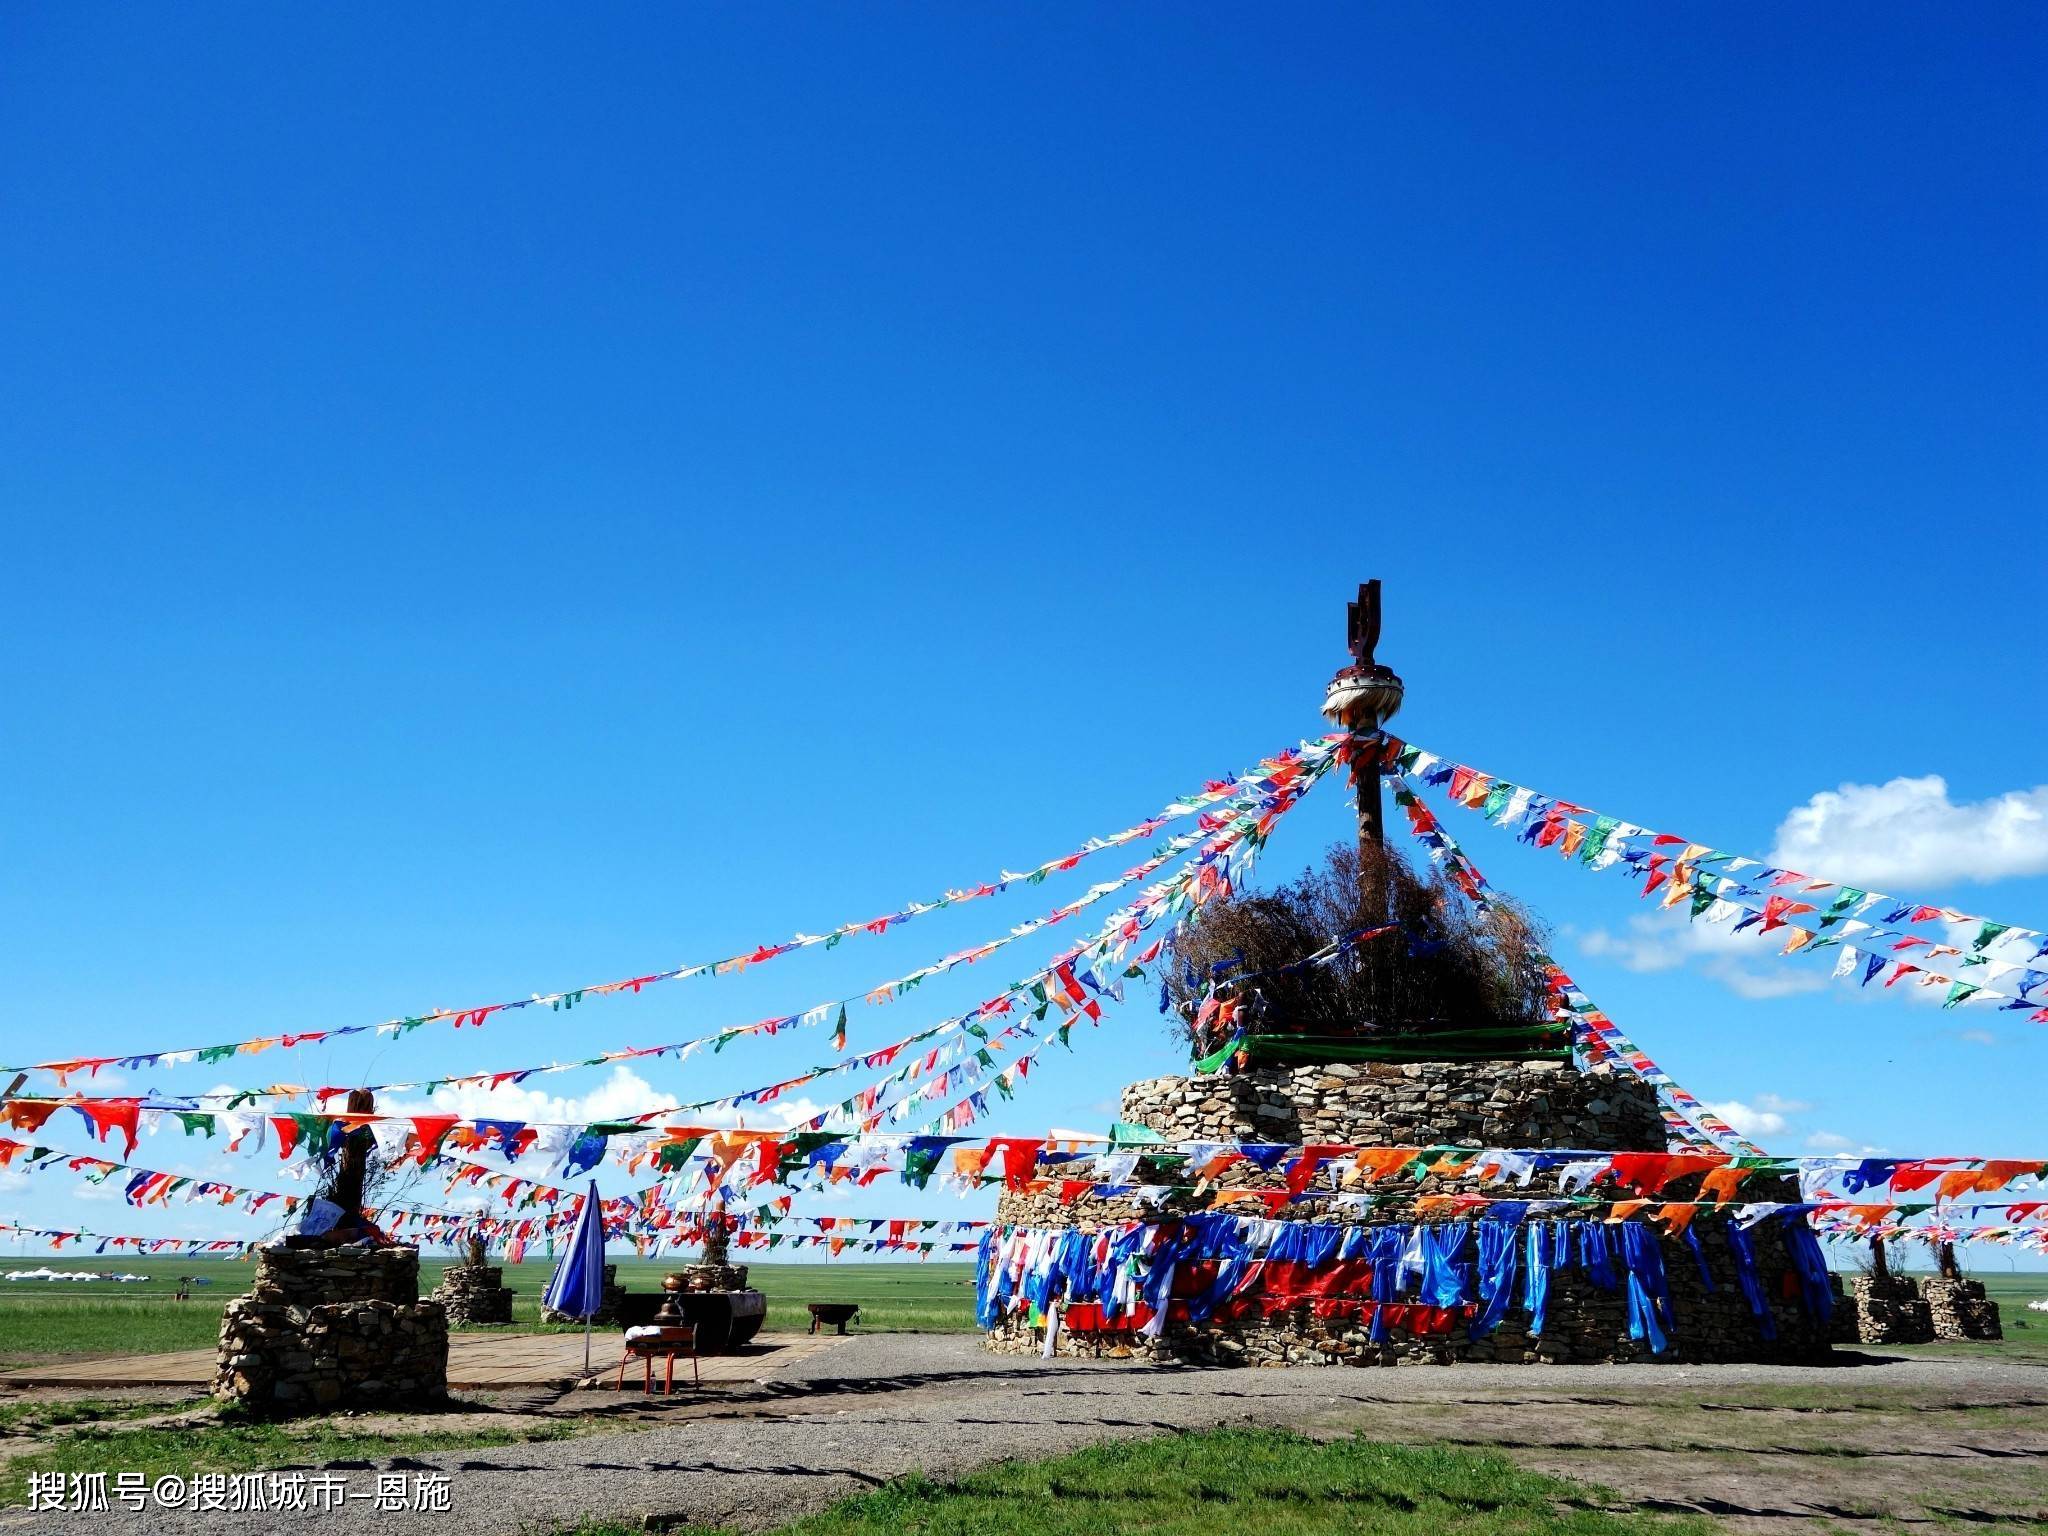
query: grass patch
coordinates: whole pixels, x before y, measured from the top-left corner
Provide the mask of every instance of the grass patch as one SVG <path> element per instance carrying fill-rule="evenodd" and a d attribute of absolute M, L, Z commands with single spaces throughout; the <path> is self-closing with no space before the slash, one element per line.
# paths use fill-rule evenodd
<path fill-rule="evenodd" d="M 1137 1529 L 1159 1536 L 1436 1536 L 1446 1532 L 1466 1536 L 1703 1536 L 1715 1527 L 1705 1519 L 1603 1509 L 1592 1490 L 1519 1468 L 1497 1453 L 1384 1444 L 1362 1439 L 1317 1441 L 1279 1430 L 1218 1430 L 1105 1445 L 1051 1460 L 1006 1463 L 946 1485 L 913 1475 L 778 1529 L 771 1536 L 1011 1536 L 1119 1536 Z M 628 1536 L 627 1527 L 596 1524 L 557 1536 Z"/>
<path fill-rule="evenodd" d="M 2048 1331 L 2038 1327 L 2029 1334 L 2008 1332 L 2002 1341 L 1953 1340 L 1926 1344 L 1854 1346 L 1876 1355 L 1893 1355 L 1913 1359 L 2001 1362 L 2048 1367 Z"/>
<path fill-rule="evenodd" d="M 14 1295 L 18 1285 L 0 1297 L 0 1369 L 54 1356 L 124 1353 L 150 1354 L 205 1348 L 217 1343 L 226 1294 L 205 1302 L 177 1303 L 167 1294 L 160 1298 L 95 1299 L 75 1294 Z M 249 1280 L 245 1271 L 239 1277 L 245 1290 Z"/>
<path fill-rule="evenodd" d="M 196 1405 L 196 1399 L 172 1400 L 23 1399 L 0 1403 L 0 1435 L 33 1435 L 45 1430 L 72 1425 L 173 1414 Z"/>
<path fill-rule="evenodd" d="M 370 1431 L 352 1427 L 347 1420 L 323 1419 L 271 1422 L 223 1418 L 215 1422 L 126 1428 L 91 1424 L 60 1430 L 50 1447 L 0 1464 L 0 1505 L 25 1503 L 30 1472 L 101 1472 L 142 1473 L 149 1482 L 165 1475 L 184 1477 L 200 1472 L 257 1472 L 289 1467 L 320 1467 L 345 1460 L 377 1465 L 397 1456 L 569 1438 L 586 1431 L 572 1422 L 493 1431 L 435 1432 L 430 1416 L 421 1416 L 422 1429 L 408 1432 Z"/>

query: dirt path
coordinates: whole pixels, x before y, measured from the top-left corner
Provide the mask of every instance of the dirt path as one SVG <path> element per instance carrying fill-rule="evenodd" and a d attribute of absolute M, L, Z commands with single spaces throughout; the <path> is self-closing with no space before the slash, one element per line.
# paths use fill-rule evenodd
<path fill-rule="evenodd" d="M 1611 1506 L 1709 1514 L 1739 1532 L 1810 1530 L 1821 1520 L 1845 1529 L 1962 1524 L 1978 1530 L 2048 1519 L 2048 1371 L 2036 1370 L 2039 1381 L 1982 1386 L 1917 1381 L 1858 1389 L 1855 1383 L 1737 1385 L 1717 1390 L 1712 1382 L 1686 1383 L 1686 1390 L 1622 1389 L 1610 1393 L 1518 1394 L 1490 1390 L 1459 1401 L 1410 1402 L 1398 1434 L 1377 1417 L 1339 1410 L 1320 1427 L 1503 1451 L 1527 1467 L 1601 1485 Z"/>
<path fill-rule="evenodd" d="M 725 1385 L 661 1406 L 596 1392 L 516 1405 L 520 1416 L 618 1412 L 623 1433 L 598 1423 L 576 1439 L 410 1457 L 397 1464 L 453 1476 L 453 1509 L 433 1516 L 376 1514 L 365 1499 L 317 1517 L 321 1531 L 493 1536 L 558 1529 L 593 1517 L 762 1529 L 912 1469 L 947 1478 L 1007 1457 L 1049 1455 L 1110 1439 L 1250 1422 L 1397 1441 L 1501 1448 L 1524 1464 L 1603 1486 L 1614 1505 L 1707 1513 L 1744 1532 L 2013 1529 L 2048 1512 L 2048 1368 L 2005 1362 L 1900 1360 L 1823 1368 L 1609 1366 L 1205 1371 L 997 1357 L 959 1336 L 869 1335 L 800 1361 L 764 1381 Z M 185 1511 L 144 1516 L 0 1514 L 0 1530 L 270 1532 L 276 1517 Z M 369 1484 L 377 1469 L 351 1463 L 344 1475 Z"/>

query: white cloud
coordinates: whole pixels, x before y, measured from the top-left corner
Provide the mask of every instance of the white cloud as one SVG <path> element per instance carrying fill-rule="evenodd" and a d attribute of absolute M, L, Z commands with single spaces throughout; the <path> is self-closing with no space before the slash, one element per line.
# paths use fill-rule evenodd
<path fill-rule="evenodd" d="M 508 1084 L 495 1089 L 476 1083 L 457 1085 L 434 1094 L 430 1100 L 395 1100 L 379 1106 L 381 1113 L 400 1114 L 454 1113 L 466 1117 L 553 1123 L 579 1123 L 626 1118 L 665 1108 L 675 1102 L 674 1092 L 663 1093 L 624 1064 L 617 1064 L 603 1081 L 588 1093 L 572 1096 L 550 1094 L 543 1089 Z"/>
<path fill-rule="evenodd" d="M 1738 1100 L 1705 1103 L 1704 1107 L 1723 1119 L 1742 1137 L 1752 1139 L 1760 1137 L 1783 1135 L 1791 1126 L 1783 1111 L 1763 1107 L 1766 1101 L 1772 1100 L 1776 1096 L 1764 1095 L 1755 1106 Z"/>
<path fill-rule="evenodd" d="M 1725 1120 L 1739 1135 L 1749 1138 L 1783 1135 L 1793 1127 L 1790 1117 L 1809 1111 L 1813 1106 L 1806 1102 L 1789 1098 L 1770 1092 L 1754 1095 L 1753 1101 L 1731 1100 L 1703 1106 Z"/>
<path fill-rule="evenodd" d="M 566 1128 L 596 1121 L 620 1120 L 667 1108 L 675 1102 L 676 1091 L 658 1089 L 624 1064 L 616 1064 L 605 1081 L 584 1095 L 562 1096 L 531 1088 L 508 1085 L 493 1091 L 479 1084 L 447 1088 L 428 1101 L 395 1099 L 379 1106 L 382 1113 L 400 1115 L 439 1113 L 550 1126 L 533 1151 L 508 1164 L 496 1150 L 460 1155 L 521 1176 L 548 1181 L 558 1167 L 574 1133 Z M 825 1107 L 806 1097 L 792 1096 L 737 1112 L 731 1109 L 690 1111 L 652 1122 L 778 1130 L 817 1117 Z M 386 1193 L 387 1202 L 436 1205 L 446 1208 L 495 1208 L 489 1197 L 461 1191 L 427 1200 L 426 1195 L 438 1188 L 438 1174 L 411 1181 L 403 1198 Z"/>
<path fill-rule="evenodd" d="M 1950 800 L 1945 778 L 1932 774 L 1915 778 L 1899 777 L 1880 785 L 1845 783 L 1835 790 L 1818 793 L 1788 814 L 1778 829 L 1770 862 L 1825 878 L 1876 887 L 1961 881 L 1990 882 L 2012 877 L 2048 873 L 2048 784 L 1959 805 Z"/>
<path fill-rule="evenodd" d="M 118 1067 L 108 1065 L 91 1072 L 74 1075 L 69 1078 L 67 1091 L 96 1096 L 110 1096 L 130 1087 L 131 1078 Z M 32 1094 L 37 1090 L 30 1088 L 28 1092 Z"/>
<path fill-rule="evenodd" d="M 1769 1092 L 1756 1095 L 1755 1104 L 1759 1109 L 1788 1115 L 1802 1113 L 1810 1110 L 1814 1106 L 1804 1101 L 1794 1100 Z"/>
<path fill-rule="evenodd" d="M 693 1111 L 689 1115 L 674 1118 L 696 1124 L 761 1129 L 782 1129 L 810 1120 L 823 1113 L 825 1106 L 803 1097 L 778 1100 L 766 1105 L 752 1105 L 739 1112 L 729 1109 Z"/>
<path fill-rule="evenodd" d="M 675 1089 L 658 1089 L 625 1064 L 615 1064 L 609 1076 L 587 1094 L 572 1096 L 552 1095 L 541 1089 L 506 1084 L 494 1090 L 480 1083 L 445 1088 L 430 1099 L 394 1100 L 380 1106 L 380 1112 L 397 1115 L 454 1113 L 464 1117 L 575 1125 L 596 1121 L 621 1120 L 668 1108 L 677 1101 Z M 825 1107 L 804 1096 L 792 1096 L 734 1111 L 729 1108 L 686 1111 L 671 1117 L 676 1123 L 778 1129 L 815 1118 Z"/>
<path fill-rule="evenodd" d="M 1852 1139 L 1834 1132 L 1822 1130 L 1808 1134 L 1805 1144 L 1810 1151 L 1825 1154 L 1851 1154 L 1864 1157 L 1885 1155 L 1888 1150 L 1882 1147 L 1859 1143 Z"/>
<path fill-rule="evenodd" d="M 1993 1032 L 1983 1029 L 1968 1029 L 1958 1032 L 1957 1038 L 1965 1042 L 1991 1046 L 1997 1044 L 1997 1037 Z"/>
<path fill-rule="evenodd" d="M 1667 924 L 1645 915 L 1631 917 L 1627 931 L 1618 935 L 1602 927 L 1575 934 L 1585 953 L 1616 960 L 1623 968 L 1636 973 L 1654 973 L 1683 967 L 1689 957 L 1701 949 L 1694 925 Z"/>
<path fill-rule="evenodd" d="M 1701 966 L 1704 973 L 1726 985 L 1740 997 L 1750 1000 L 1763 1000 L 1804 994 L 1820 990 L 1827 979 L 1810 971 L 1786 967 L 1776 970 L 1752 969 L 1728 959 Z"/>
<path fill-rule="evenodd" d="M 1586 954 L 1610 958 L 1634 973 L 1658 973 L 1690 965 L 1746 999 L 1759 1000 L 1810 993 L 1825 987 L 1828 977 L 1808 964 L 1784 963 L 1759 942 L 1719 925 L 1654 914 L 1633 915 L 1622 933 L 1597 928 L 1576 935 Z"/>

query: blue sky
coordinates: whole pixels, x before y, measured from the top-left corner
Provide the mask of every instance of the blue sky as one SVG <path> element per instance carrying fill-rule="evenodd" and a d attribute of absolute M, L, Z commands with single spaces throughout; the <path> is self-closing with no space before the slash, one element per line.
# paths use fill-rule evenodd
<path fill-rule="evenodd" d="M 563 12 L 529 5 L 362 19 L 247 8 L 14 8 L 0 19 L 0 506 L 7 524 L 0 910 L 8 1056 L 146 1049 L 380 1019 L 712 957 L 1046 857 L 1311 731 L 1356 581 L 1387 580 L 1386 657 L 1409 679 L 1405 733 L 1438 751 L 1642 822 L 1757 855 L 1816 792 L 1938 773 L 1946 788 L 1876 794 L 1844 857 L 1897 851 L 1886 809 L 1971 834 L 1981 802 L 2042 783 L 2043 187 L 2042 14 L 1994 4 L 1951 17 L 1911 7 L 1477 13 L 1416 6 L 973 15 L 935 8 Z M 1564 868 L 1460 818 L 1450 824 L 1490 876 L 1538 905 L 1587 990 L 1700 1097 L 1778 1117 L 1766 1144 L 1798 1151 L 1818 1137 L 1912 1153 L 2038 1153 L 2044 1029 L 1828 989 L 1744 997 L 1712 955 L 1678 962 L 1621 882 Z M 296 1062 L 290 1075 L 335 1082 L 519 1064 L 692 1035 L 879 980 L 1025 916 L 1036 892 L 747 977 Z M 1162 1020 L 1134 1005 L 1033 1084 L 990 1130 L 1101 1125 L 1120 1083 L 1176 1066 Z M 1886 887 L 2048 928 L 2048 856 L 2023 826 L 2000 858 L 1955 839 Z M 0 1186 L 7 1213 L 121 1231 L 200 1232 L 225 1220 L 193 1207 L 139 1213 L 43 1178 Z M 810 1066 L 811 1047 L 772 1042 L 650 1080 L 692 1098 Z M 1334 785 L 1284 824 L 1267 867 L 1292 872 L 1346 827 Z M 943 1000 L 855 1024 L 862 1044 L 934 1019 Z M 892 1192 L 888 1215 L 980 1209 Z M 213 1165 L 243 1183 L 272 1182 L 269 1156 Z M 136 1162 L 177 1168 L 169 1142 L 145 1140 Z M 133 1086 L 200 1087 L 192 1068 Z"/>

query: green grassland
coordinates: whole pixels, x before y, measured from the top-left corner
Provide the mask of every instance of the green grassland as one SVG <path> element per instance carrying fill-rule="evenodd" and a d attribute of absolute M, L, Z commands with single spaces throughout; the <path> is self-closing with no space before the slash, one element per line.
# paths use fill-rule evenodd
<path fill-rule="evenodd" d="M 248 1288 L 252 1266 L 244 1260 L 58 1256 L 0 1259 L 0 1268 L 100 1269 L 148 1275 L 145 1283 L 0 1282 L 0 1367 L 66 1354 L 151 1353 L 210 1347 L 216 1340 L 222 1307 Z M 966 1262 L 750 1263 L 750 1282 L 769 1297 L 768 1328 L 796 1332 L 808 1327 L 808 1302 L 856 1302 L 863 1308 L 854 1328 L 875 1331 L 964 1332 L 973 1329 L 973 1266 Z M 551 1259 L 506 1267 L 505 1283 L 516 1290 L 515 1327 L 539 1328 L 539 1297 L 553 1268 Z M 619 1281 L 633 1292 L 653 1292 L 678 1259 L 617 1259 Z M 429 1258 L 422 1262 L 422 1294 L 431 1289 L 450 1260 Z M 180 1275 L 203 1277 L 212 1283 L 194 1287 L 188 1303 L 173 1299 Z"/>
<path fill-rule="evenodd" d="M 149 1275 L 146 1284 L 0 1282 L 0 1367 L 65 1354 L 149 1353 L 209 1347 L 216 1339 L 221 1308 L 248 1287 L 251 1266 L 242 1260 L 59 1256 L 0 1259 L 0 1267 L 102 1268 Z M 926 1263 L 751 1263 L 751 1281 L 769 1297 L 769 1329 L 791 1331 L 807 1327 L 806 1302 L 852 1301 L 863 1308 L 854 1328 L 875 1331 L 962 1332 L 973 1331 L 973 1266 L 936 1260 Z M 1996 1356 L 2048 1362 L 2048 1313 L 2026 1312 L 2024 1301 L 2048 1296 L 2048 1273 L 1979 1273 L 2002 1312 L 2007 1338 L 2003 1343 L 1948 1343 L 1909 1347 L 1908 1354 L 1963 1358 Z M 515 1327 L 539 1328 L 539 1300 L 553 1261 L 536 1259 L 506 1269 L 506 1283 L 516 1290 Z M 618 1279 L 631 1290 L 653 1292 L 676 1259 L 618 1259 Z M 210 1279 L 184 1304 L 172 1299 L 180 1274 Z M 434 1285 L 449 1259 L 423 1261 L 423 1293 Z"/>
<path fill-rule="evenodd" d="M 1947 1341 L 1915 1346 L 1885 1346 L 1882 1352 L 1903 1354 L 1916 1358 L 1996 1358 L 2048 1365 L 2048 1312 L 2030 1312 L 2025 1308 L 2028 1301 L 2048 1298 L 2048 1272 L 1978 1272 L 1970 1276 L 1984 1283 L 1988 1296 L 1999 1305 L 2005 1337 L 2000 1341 Z"/>
<path fill-rule="evenodd" d="M 1048 1460 L 1005 1463 L 947 1485 L 914 1476 L 839 1502 L 813 1516 L 775 1529 L 770 1536 L 1107 1536 L 1140 1530 L 1162 1536 L 1488 1536 L 1702 1536 L 1716 1527 L 1702 1518 L 1603 1508 L 1599 1491 L 1519 1468 L 1499 1454 L 1446 1448 L 1396 1446 L 1359 1439 L 1318 1441 L 1278 1430 L 1215 1430 L 1109 1444 Z M 590 1525 L 561 1536 L 629 1536 L 625 1526 Z"/>

